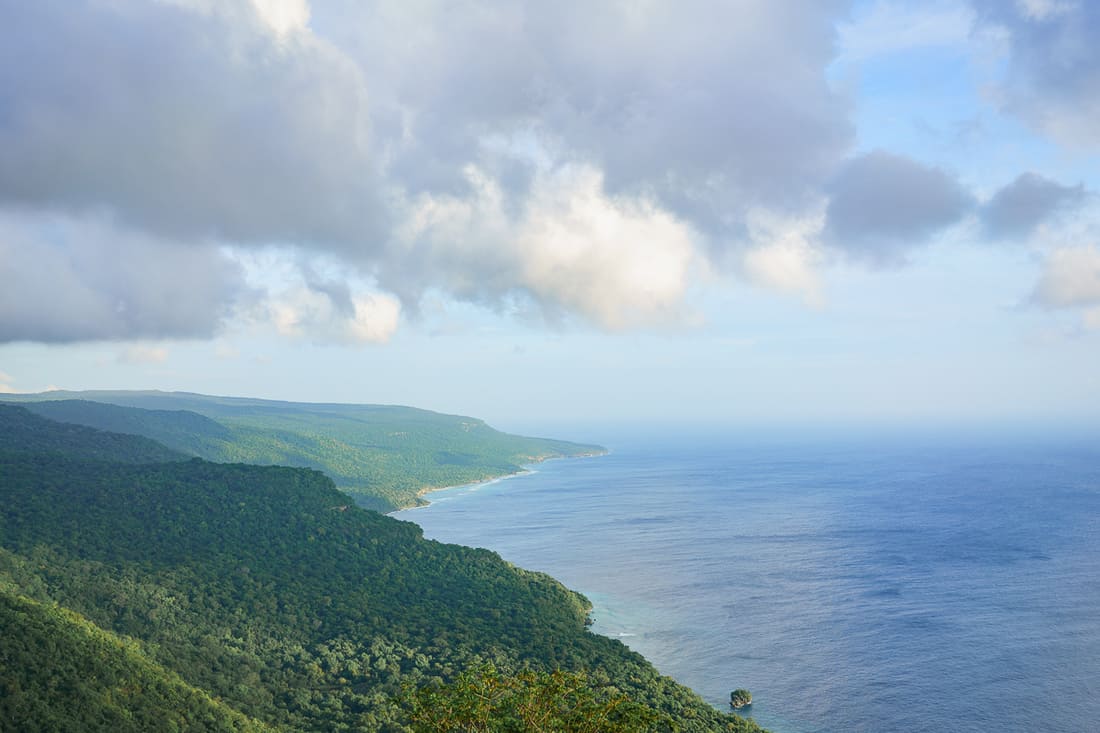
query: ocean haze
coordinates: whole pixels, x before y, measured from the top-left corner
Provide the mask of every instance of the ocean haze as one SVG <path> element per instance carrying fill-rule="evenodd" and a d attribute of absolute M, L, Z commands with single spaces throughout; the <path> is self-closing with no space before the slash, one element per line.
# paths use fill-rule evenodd
<path fill-rule="evenodd" d="M 752 689 L 755 703 L 747 712 L 777 733 L 906 730 L 1085 730 L 1100 714 L 1096 685 L 1100 671 L 1100 454 L 1094 440 L 1062 436 L 1041 442 L 1021 439 L 903 440 L 880 438 L 750 442 L 712 433 L 707 440 L 613 441 L 608 457 L 546 463 L 529 476 L 433 494 L 433 506 L 398 516 L 418 522 L 430 538 L 491 548 L 518 565 L 548 572 L 594 600 L 595 630 L 620 639 L 720 707 L 737 686 Z"/>

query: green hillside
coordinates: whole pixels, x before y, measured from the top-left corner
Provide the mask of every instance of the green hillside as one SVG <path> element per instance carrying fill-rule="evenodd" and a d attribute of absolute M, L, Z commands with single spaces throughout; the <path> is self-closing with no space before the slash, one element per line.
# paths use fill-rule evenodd
<path fill-rule="evenodd" d="M 41 729 L 78 730 L 89 714 L 106 720 L 128 706 L 114 689 L 133 690 L 125 675 L 154 674 L 167 692 L 139 703 L 172 720 L 209 698 L 226 715 L 194 729 L 231 730 L 247 718 L 287 730 L 364 731 L 437 730 L 422 723 L 423 702 L 464 695 L 463 673 L 490 664 L 515 688 L 553 689 L 557 678 L 545 675 L 560 669 L 586 685 L 581 699 L 597 710 L 627 701 L 636 708 L 617 725 L 594 730 L 758 730 L 753 724 L 719 712 L 618 642 L 586 631 L 587 600 L 545 575 L 515 568 L 493 553 L 425 540 L 417 526 L 352 506 L 327 477 L 309 469 L 213 463 L 198 459 L 157 463 L 111 462 L 86 458 L 103 433 L 26 418 L 37 437 L 8 438 L 0 450 L 0 580 L 16 612 L 37 618 L 43 608 L 77 626 L 54 635 L 74 639 L 65 669 L 95 669 L 104 653 L 80 641 L 79 629 L 98 639 L 133 638 L 129 662 L 149 661 L 86 689 L 76 710 L 58 709 L 75 723 Z M 68 689 L 51 681 L 76 674 L 65 671 L 44 677 L 27 669 L 28 650 L 4 655 L 4 690 L 17 683 L 30 708 Z M 1 432 L 23 435 L 18 418 L 6 421 Z M 19 407 L 0 405 L 0 413 L 27 413 Z M 187 689 L 197 690 L 199 698 L 183 698 Z M 148 442 L 134 441 L 134 456 Z"/>
<path fill-rule="evenodd" d="M 152 439 L 95 429 L 82 424 L 61 424 L 41 417 L 25 409 L 13 408 L 0 404 L 0 451 L 51 453 L 61 453 L 68 457 L 126 463 L 144 463 L 187 459 L 187 455 L 168 448 Z"/>
<path fill-rule="evenodd" d="M 520 471 L 523 465 L 549 458 L 603 453 L 603 447 L 511 435 L 496 430 L 477 419 L 397 406 L 294 403 L 180 393 L 124 392 L 53 392 L 9 397 L 52 419 L 153 438 L 172 449 L 213 461 L 306 467 L 323 471 L 363 507 L 385 512 L 421 503 L 420 495 L 431 489 L 490 479 Z"/>
<path fill-rule="evenodd" d="M 71 610 L 21 597 L 10 587 L 0 583 L 0 692 L 0 729 L 30 733 L 38 731 L 64 731 L 68 733 L 109 730 L 116 733 L 215 731 L 255 733 L 272 729 L 249 718 L 187 684 L 176 675 L 150 660 L 139 644 L 103 630 Z"/>

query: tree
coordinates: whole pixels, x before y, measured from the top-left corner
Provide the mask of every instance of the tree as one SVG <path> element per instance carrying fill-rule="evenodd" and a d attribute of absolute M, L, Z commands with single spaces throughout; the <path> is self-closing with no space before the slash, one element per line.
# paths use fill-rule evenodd
<path fill-rule="evenodd" d="M 752 703 L 752 696 L 749 690 L 743 688 L 739 688 L 731 692 L 730 697 L 730 704 L 733 709 L 739 709 Z"/>
<path fill-rule="evenodd" d="M 407 693 L 406 704 L 416 733 L 448 733 L 452 731 L 480 731 L 496 733 L 522 733 L 528 731 L 560 731 L 564 733 L 595 733 L 632 732 L 650 730 L 659 725 L 661 718 L 656 712 L 615 691 L 595 687 L 584 674 L 563 672 L 543 673 L 527 671 L 511 676 L 502 675 L 491 664 L 463 673 L 450 685 L 428 685 Z"/>

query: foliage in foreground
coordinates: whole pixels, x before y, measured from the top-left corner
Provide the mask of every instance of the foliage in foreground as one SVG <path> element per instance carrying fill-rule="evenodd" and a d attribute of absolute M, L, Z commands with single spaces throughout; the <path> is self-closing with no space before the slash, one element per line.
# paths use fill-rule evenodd
<path fill-rule="evenodd" d="M 426 686 L 409 693 L 410 720 L 416 733 L 447 733 L 451 731 L 498 733 L 524 733 L 530 731 L 558 731 L 562 733 L 634 733 L 659 727 L 670 728 L 672 721 L 637 703 L 612 687 L 596 687 L 586 674 L 557 671 L 550 673 L 526 671 L 514 676 L 503 676 L 491 664 L 464 672 L 451 684 Z"/>

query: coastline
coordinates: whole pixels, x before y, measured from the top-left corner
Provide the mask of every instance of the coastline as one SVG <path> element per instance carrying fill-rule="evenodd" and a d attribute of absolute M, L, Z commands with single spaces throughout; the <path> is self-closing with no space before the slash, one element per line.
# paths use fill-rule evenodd
<path fill-rule="evenodd" d="M 719 713 L 727 714 L 731 712 L 727 706 L 708 699 L 700 692 L 658 666 L 655 660 L 635 648 L 633 644 L 639 634 L 630 623 L 617 612 L 611 612 L 604 604 L 611 598 L 606 590 L 581 590 L 546 571 L 534 571 L 546 574 L 586 602 L 589 619 L 596 618 L 595 623 L 586 624 L 588 632 L 618 642 L 644 658 L 658 674 L 669 679 L 691 691 L 701 701 Z M 456 491 L 454 498 L 460 498 L 482 487 L 520 476 L 537 473 L 533 466 L 546 461 L 568 458 L 589 458 L 607 455 L 612 451 L 597 454 L 570 456 L 554 456 L 524 466 L 523 470 L 485 480 L 428 490 L 422 496 L 428 497 L 433 494 L 446 491 Z M 434 502 L 426 499 L 424 504 L 397 510 L 386 514 L 401 521 L 418 522 L 413 516 L 395 517 L 399 513 L 432 506 Z M 452 539 L 439 539 L 439 541 L 468 546 L 475 546 L 466 542 Z M 735 710 L 732 714 L 752 720 L 751 712 L 745 715 Z M 526 565 L 515 565 L 522 571 Z"/>
<path fill-rule="evenodd" d="M 472 491 L 479 487 L 498 483 L 513 478 L 530 474 L 537 471 L 525 467 L 519 471 L 482 480 L 448 486 L 426 488 L 417 494 L 418 504 L 405 507 L 401 507 L 385 513 L 385 516 L 393 516 L 401 512 L 412 511 L 429 507 L 433 503 L 425 497 L 445 491 L 455 491 L 461 489 L 468 489 Z"/>
<path fill-rule="evenodd" d="M 600 452 L 592 452 L 573 455 L 556 455 L 532 458 L 517 471 L 510 473 L 498 475 L 475 481 L 452 485 L 435 487 L 425 487 L 418 491 L 416 495 L 418 503 L 410 506 L 402 506 L 385 513 L 385 516 L 392 516 L 398 513 L 427 507 L 432 504 L 426 497 L 435 493 L 460 489 L 478 487 L 537 472 L 533 467 L 545 462 L 555 460 L 595 458 L 609 455 L 611 450 L 605 449 Z"/>

